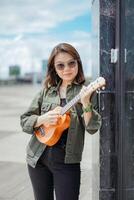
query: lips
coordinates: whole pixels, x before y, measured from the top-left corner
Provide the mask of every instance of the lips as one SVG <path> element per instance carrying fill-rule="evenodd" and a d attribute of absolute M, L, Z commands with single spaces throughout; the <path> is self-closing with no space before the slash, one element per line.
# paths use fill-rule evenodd
<path fill-rule="evenodd" d="M 73 74 L 71 73 L 67 73 L 69 74 L 62 74 L 65 76 L 69 76 Z"/>

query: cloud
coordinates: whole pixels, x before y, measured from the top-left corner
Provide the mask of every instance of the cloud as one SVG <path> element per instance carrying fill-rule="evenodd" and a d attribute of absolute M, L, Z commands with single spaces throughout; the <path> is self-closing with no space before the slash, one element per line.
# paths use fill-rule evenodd
<path fill-rule="evenodd" d="M 82 1 L 74 0 L 66 2 L 62 0 L 37 0 L 24 0 L 17 1 L 19 0 L 8 1 L 10 0 L 0 0 L 0 22 L 1 26 L 0 35 L 0 52 L 1 56 L 0 61 L 0 73 L 6 69 L 12 64 L 19 64 L 22 68 L 22 73 L 30 71 L 34 65 L 34 70 L 39 71 L 41 67 L 41 63 L 42 59 L 47 59 L 53 47 L 59 43 L 63 42 L 67 42 L 73 45 L 79 52 L 81 56 L 83 62 L 84 68 L 87 73 L 90 73 L 91 53 L 90 32 L 86 29 L 81 30 L 79 26 L 79 20 L 77 26 L 75 26 L 75 30 L 71 29 L 69 31 L 65 30 L 63 24 L 66 22 L 70 22 L 79 17 L 86 13 L 90 12 L 90 1 L 88 0 Z"/>
<path fill-rule="evenodd" d="M 41 61 L 44 59 L 48 59 L 49 56 L 54 46 L 58 44 L 58 43 L 65 42 L 72 44 L 78 51 L 81 57 L 85 71 L 88 72 L 92 71 L 88 68 L 92 67 L 89 64 L 89 60 L 91 60 L 91 46 L 90 33 L 89 33 L 82 31 L 82 32 L 75 31 L 69 34 L 67 38 L 67 39 L 62 38 L 50 35 L 44 35 L 44 37 L 37 37 L 36 39 L 32 37 L 26 38 L 22 38 L 22 40 L 18 41 L 14 40 L 12 41 L 8 41 L 7 39 L 6 44 L 7 44 L 4 48 L 4 41 L 0 41 L 1 48 L 3 44 L 3 48 L 4 49 L 0 48 L 1 52 L 0 65 L 1 66 L 5 67 L 15 63 L 20 65 L 21 67 L 22 65 L 22 73 L 29 72 L 32 68 L 32 64 L 33 66 L 35 62 L 36 64 L 36 68 L 35 66 L 34 70 L 39 71 L 41 67 Z"/>
<path fill-rule="evenodd" d="M 83 13 L 91 11 L 90 10 L 90 4 L 87 0 L 83 2 L 81 1 L 76 1 L 76 0 L 65 2 L 59 0 L 43 1 L 36 1 L 38 0 L 29 1 L 23 0 L 23 2 L 21 1 L 6 1 L 6 3 L 5 4 L 3 0 L 0 3 L 0 14 L 1 12 L 0 18 L 1 30 L 0 34 L 7 34 L 10 29 L 10 33 L 14 34 L 36 32 L 46 32 L 52 28 L 56 27 L 60 23 L 71 20 L 78 16 L 82 15 Z"/>

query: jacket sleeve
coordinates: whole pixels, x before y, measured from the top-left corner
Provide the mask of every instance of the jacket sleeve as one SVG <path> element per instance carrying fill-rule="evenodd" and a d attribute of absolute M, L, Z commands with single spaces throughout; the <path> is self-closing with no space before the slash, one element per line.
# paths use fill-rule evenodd
<path fill-rule="evenodd" d="M 86 126 L 85 123 L 83 113 L 82 116 L 83 123 L 85 127 L 85 128 L 88 133 L 93 134 L 97 132 L 100 128 L 102 123 L 101 116 L 99 113 L 98 103 L 98 99 L 96 93 L 94 94 L 91 100 L 91 101 L 93 105 L 93 107 L 92 116 L 88 124 Z"/>
<path fill-rule="evenodd" d="M 35 126 L 38 117 L 41 113 L 42 95 L 43 97 L 44 90 L 42 89 L 35 97 L 32 101 L 30 106 L 29 107 L 27 111 L 20 116 L 20 123 L 23 131 L 29 134 L 33 134 L 34 128 L 34 124 Z"/>

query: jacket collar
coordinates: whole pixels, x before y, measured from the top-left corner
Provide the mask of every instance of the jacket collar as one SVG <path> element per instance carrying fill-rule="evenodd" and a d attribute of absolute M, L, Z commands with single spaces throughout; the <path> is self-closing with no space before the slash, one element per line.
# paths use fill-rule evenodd
<path fill-rule="evenodd" d="M 60 80 L 57 85 L 58 86 L 49 86 L 49 87 L 52 92 L 55 91 L 59 91 L 59 88 L 62 82 L 62 80 Z M 75 81 L 72 82 L 72 83 L 67 86 L 69 87 L 73 87 L 75 85 L 81 85 Z"/>

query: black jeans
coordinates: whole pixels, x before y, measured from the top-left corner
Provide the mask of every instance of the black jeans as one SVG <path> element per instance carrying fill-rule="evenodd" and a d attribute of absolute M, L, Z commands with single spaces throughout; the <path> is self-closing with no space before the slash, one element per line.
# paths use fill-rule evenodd
<path fill-rule="evenodd" d="M 35 200 L 54 200 L 54 191 L 55 189 L 56 200 L 77 200 L 79 199 L 80 179 L 80 163 L 72 164 L 65 164 L 64 162 L 65 150 L 66 149 L 61 146 L 55 146 L 51 147 L 48 147 L 43 154 L 39 160 L 35 168 L 32 168 L 32 167 L 28 165 L 28 169 L 32 184 L 35 198 Z"/>

